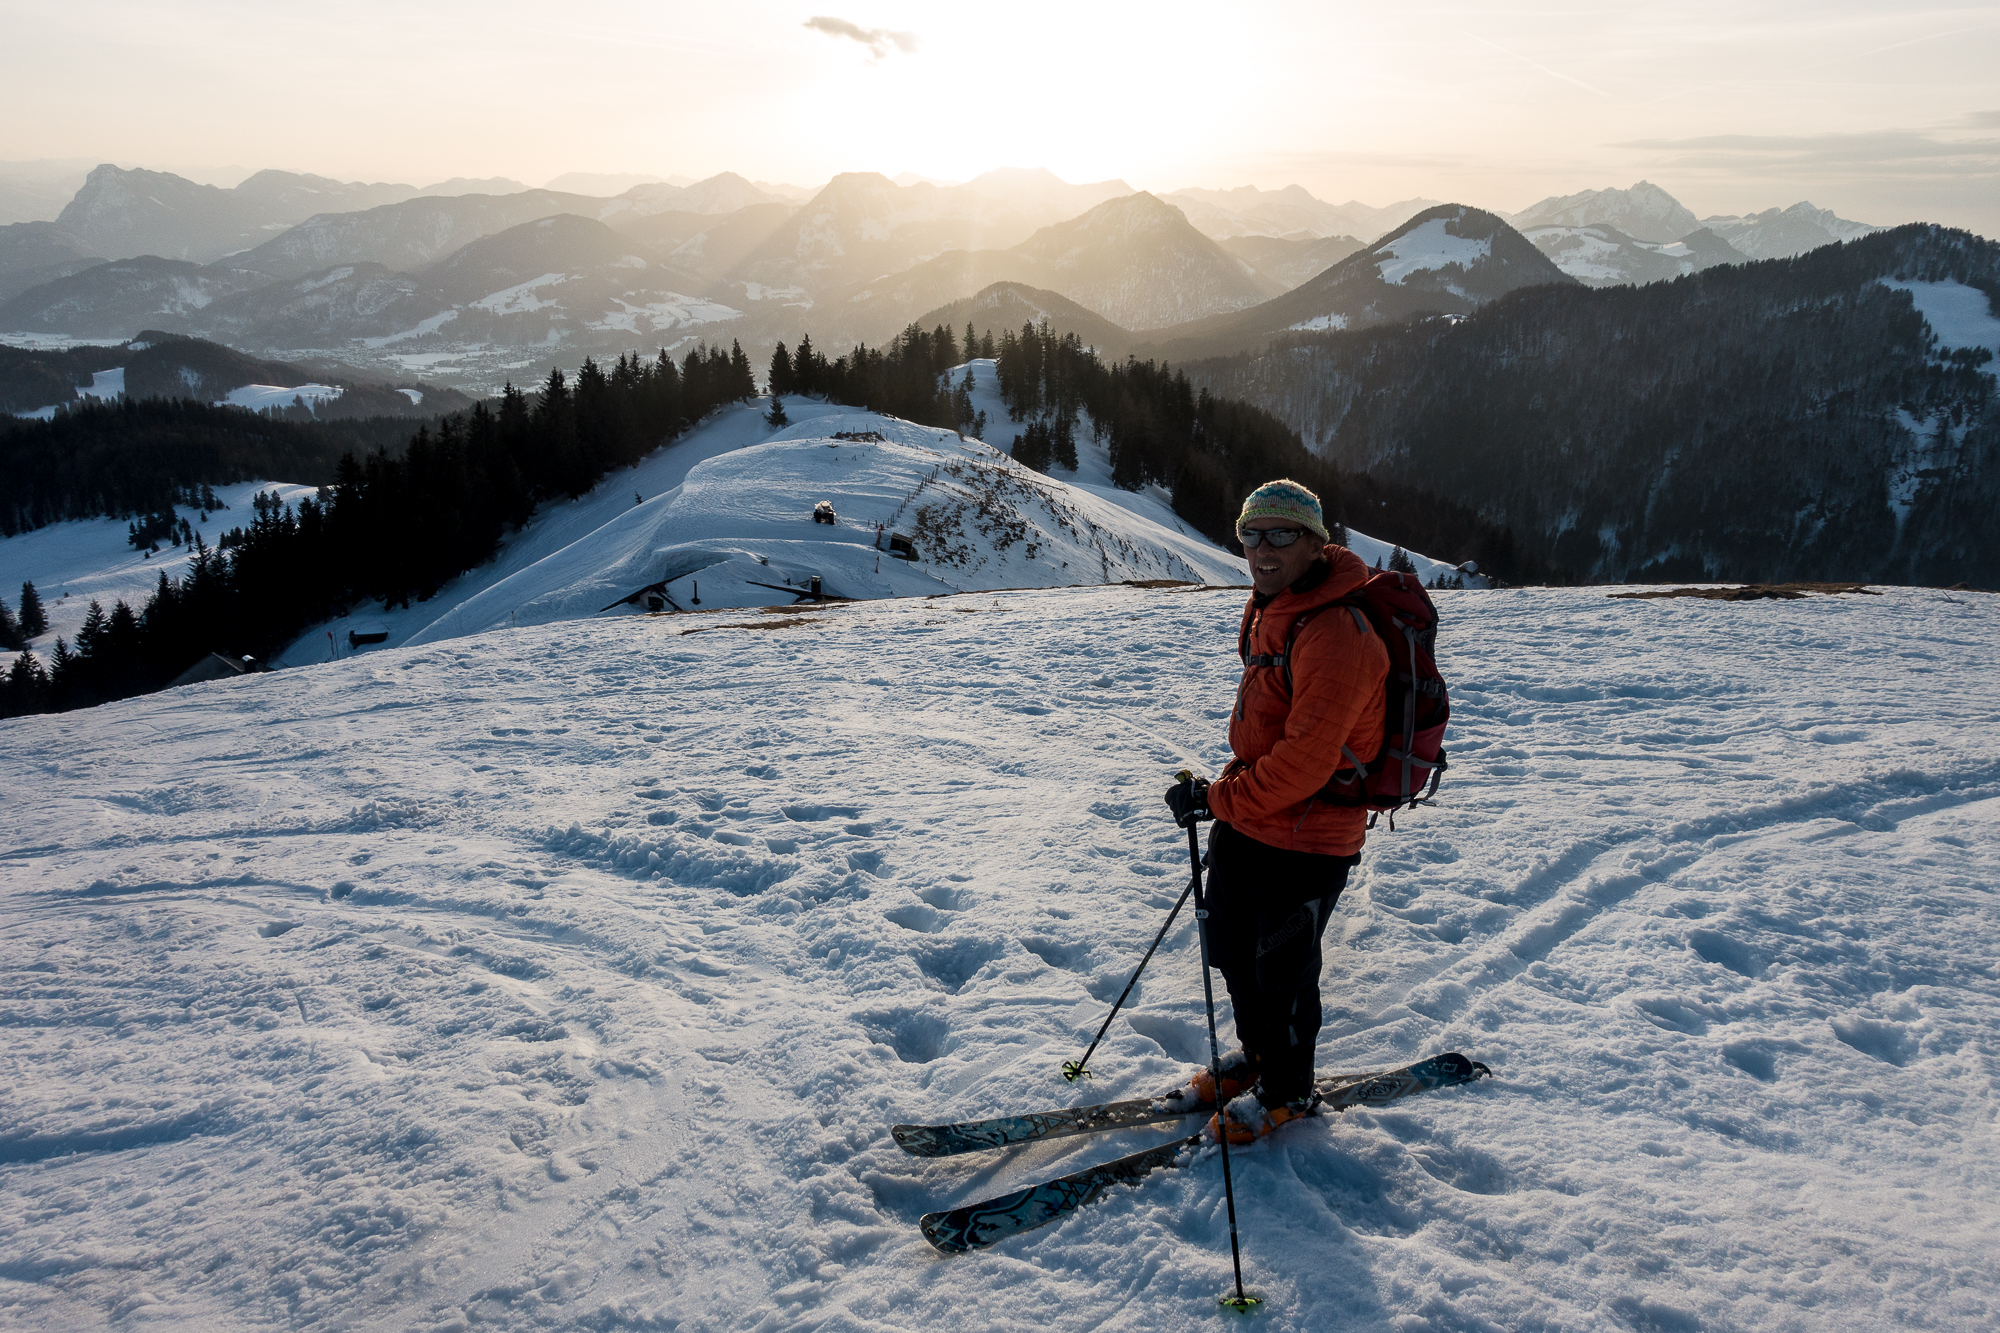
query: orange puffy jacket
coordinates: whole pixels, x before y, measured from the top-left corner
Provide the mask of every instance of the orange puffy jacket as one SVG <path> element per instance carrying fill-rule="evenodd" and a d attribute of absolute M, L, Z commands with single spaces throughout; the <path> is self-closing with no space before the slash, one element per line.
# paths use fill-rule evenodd
<path fill-rule="evenodd" d="M 1283 849 L 1343 856 L 1360 852 L 1365 836 L 1366 810 L 1330 805 L 1314 798 L 1343 763 L 1343 745 L 1364 762 L 1375 759 L 1383 743 L 1388 655 L 1379 638 L 1344 608 L 1322 609 L 1355 591 L 1373 572 L 1346 547 L 1328 544 L 1323 551 L 1331 569 L 1325 579 L 1305 592 L 1283 591 L 1260 608 L 1254 596 L 1244 609 L 1244 636 L 1250 656 L 1283 654 L 1292 624 L 1301 614 L 1318 609 L 1294 643 L 1290 692 L 1281 666 L 1245 666 L 1228 734 L 1235 758 L 1207 791 L 1213 815 L 1260 842 Z"/>

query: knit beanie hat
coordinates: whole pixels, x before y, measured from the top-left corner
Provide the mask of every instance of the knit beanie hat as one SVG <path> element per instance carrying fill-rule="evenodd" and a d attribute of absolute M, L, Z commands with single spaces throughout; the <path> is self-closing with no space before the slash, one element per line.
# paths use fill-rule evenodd
<path fill-rule="evenodd" d="M 1253 519 L 1270 518 L 1293 521 L 1327 539 L 1329 534 L 1324 524 L 1319 498 L 1303 485 L 1288 479 L 1278 479 L 1260 486 L 1247 496 L 1237 522 L 1239 528 Z"/>

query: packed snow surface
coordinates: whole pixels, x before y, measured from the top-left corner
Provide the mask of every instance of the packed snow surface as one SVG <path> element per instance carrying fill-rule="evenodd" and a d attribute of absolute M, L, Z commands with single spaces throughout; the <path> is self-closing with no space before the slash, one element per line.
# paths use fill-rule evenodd
<path fill-rule="evenodd" d="M 217 405 L 241 407 L 257 411 L 289 408 L 300 402 L 314 412 L 323 403 L 340 397 L 345 390 L 339 386 L 310 383 L 296 386 L 250 385 L 238 387 L 217 401 Z"/>
<path fill-rule="evenodd" d="M 1908 291 L 1917 310 L 1931 327 L 1942 347 L 1948 349 L 1986 348 L 2000 361 L 2000 323 L 1985 292 L 1980 289 L 1952 280 L 1934 282 L 1884 279 L 1882 284 L 1895 290 Z"/>
<path fill-rule="evenodd" d="M 1470 238 L 1453 235 L 1447 229 L 1448 218 L 1439 217 L 1377 247 L 1375 253 L 1378 271 L 1385 282 L 1401 285 L 1412 273 L 1457 265 L 1468 269 L 1490 254 L 1491 238 Z"/>
<path fill-rule="evenodd" d="M 1159 802 L 1172 769 L 1222 763 L 1241 593 L 1115 586 L 545 625 L 167 692 L 80 713 L 0 723 L 0 795 L 9 811 L 0 936 L 0 1320 L 18 1328 L 1161 1329 L 1212 1321 L 1230 1273 L 1220 1171 L 1212 1157 L 1111 1192 L 1066 1221 L 973 1255 L 940 1258 L 917 1236 L 916 1218 L 1167 1139 L 1171 1126 L 931 1162 L 903 1156 L 886 1128 L 1161 1091 L 1205 1055 L 1200 987 L 1186 913 L 1107 1037 L 1087 1091 L 1061 1082 L 1186 879 L 1186 845 Z M 1492 1064 L 1495 1078 L 1395 1106 L 1299 1123 L 1233 1156 L 1247 1277 L 1270 1329 L 1989 1329 L 1996 1321 L 1995 1029 L 2000 1029 L 2000 608 L 1990 596 L 1912 590 L 1795 602 L 1619 601 L 1576 589 L 1442 594 L 1441 663 L 1455 690 L 1445 802 L 1376 833 L 1328 933 L 1322 1071 L 1380 1068 L 1452 1048 Z"/>

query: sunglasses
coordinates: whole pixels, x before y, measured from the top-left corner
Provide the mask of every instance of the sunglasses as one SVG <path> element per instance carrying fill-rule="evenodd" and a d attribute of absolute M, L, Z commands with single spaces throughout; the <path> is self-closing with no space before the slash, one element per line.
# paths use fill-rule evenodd
<path fill-rule="evenodd" d="M 1238 529 L 1237 536 L 1244 549 L 1252 549 L 1261 544 L 1267 544 L 1274 549 L 1287 547 L 1306 535 L 1308 530 L 1301 528 L 1280 528 L 1267 530 Z"/>

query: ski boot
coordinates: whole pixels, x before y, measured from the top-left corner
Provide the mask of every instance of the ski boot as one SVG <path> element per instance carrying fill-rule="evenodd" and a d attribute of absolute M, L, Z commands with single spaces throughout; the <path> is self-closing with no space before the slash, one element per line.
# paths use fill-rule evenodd
<path fill-rule="evenodd" d="M 1236 1097 L 1208 1121 L 1203 1132 L 1209 1142 L 1217 1141 L 1219 1122 L 1231 1145 L 1245 1145 L 1266 1137 L 1285 1124 L 1315 1114 L 1321 1099 L 1315 1094 L 1267 1107 L 1256 1095 Z"/>
<path fill-rule="evenodd" d="M 1217 1105 L 1215 1076 L 1213 1069 L 1204 1067 L 1196 1072 L 1188 1083 L 1165 1094 L 1162 1100 L 1190 1107 L 1209 1107 Z M 1221 1085 L 1223 1102 L 1235 1098 L 1255 1084 L 1257 1076 L 1255 1068 L 1245 1053 L 1238 1051 L 1224 1058 L 1221 1064 Z"/>

